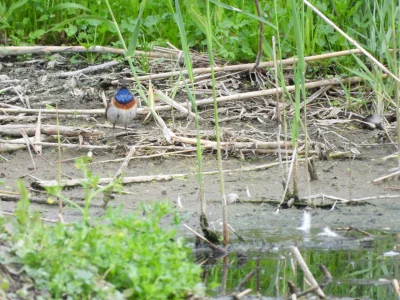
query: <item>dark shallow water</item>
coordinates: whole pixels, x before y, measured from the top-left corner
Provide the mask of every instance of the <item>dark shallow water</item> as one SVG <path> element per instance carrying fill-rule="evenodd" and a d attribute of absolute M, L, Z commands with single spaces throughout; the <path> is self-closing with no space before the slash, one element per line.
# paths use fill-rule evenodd
<path fill-rule="evenodd" d="M 241 243 L 237 240 L 232 242 L 231 253 L 227 256 L 218 258 L 210 256 L 209 250 L 195 250 L 195 257 L 198 262 L 202 262 L 204 267 L 203 276 L 204 281 L 209 288 L 208 295 L 215 297 L 220 297 L 241 291 L 250 288 L 253 296 L 259 294 L 266 297 L 279 298 L 286 298 L 290 295 L 287 280 L 292 281 L 299 290 L 303 291 L 311 288 L 305 282 L 301 268 L 296 262 L 292 254 L 291 247 L 297 246 L 312 273 L 320 285 L 324 285 L 324 274 L 319 270 L 319 265 L 324 264 L 332 276 L 332 280 L 323 289 L 326 296 L 332 299 L 338 298 L 342 299 L 346 297 L 368 299 L 394 299 L 395 295 L 392 285 L 392 280 L 400 277 L 400 255 L 388 256 L 384 254 L 395 249 L 399 253 L 399 248 L 393 248 L 400 244 L 400 233 L 392 231 L 380 231 L 370 232 L 373 236 L 366 236 L 357 232 L 351 232 L 345 236 L 345 232 L 338 232 L 341 236 L 335 238 L 317 235 L 321 230 L 316 230 L 307 235 L 297 231 L 292 236 L 280 235 L 279 230 L 274 234 L 259 230 L 255 230 L 246 233 L 246 243 Z M 241 288 L 237 288 L 240 282 L 254 270 L 254 275 Z"/>

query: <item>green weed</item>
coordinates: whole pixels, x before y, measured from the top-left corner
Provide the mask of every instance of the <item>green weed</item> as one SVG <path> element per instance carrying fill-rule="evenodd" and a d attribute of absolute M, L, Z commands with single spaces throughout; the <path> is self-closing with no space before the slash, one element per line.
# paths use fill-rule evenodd
<path fill-rule="evenodd" d="M 179 217 L 172 213 L 171 207 L 166 203 L 157 203 L 150 205 L 142 205 L 135 213 L 125 214 L 121 212 L 121 208 L 111 209 L 101 218 L 89 221 L 88 208 L 91 200 L 101 189 L 97 188 L 97 177 L 91 175 L 86 163 L 80 160 L 79 165 L 87 179 L 82 184 L 85 190 L 85 208 L 80 209 L 84 216 L 82 220 L 72 224 L 58 223 L 51 227 L 44 224 L 38 213 L 30 214 L 30 204 L 27 191 L 21 181 L 17 182 L 22 198 L 17 204 L 15 214 L 16 218 L 10 219 L 0 218 L 0 233 L 3 243 L 10 245 L 7 255 L 1 255 L 10 259 L 3 264 L 16 263 L 21 266 L 20 271 L 25 273 L 34 280 L 36 289 L 47 290 L 53 299 L 126 299 L 180 299 L 194 292 L 201 292 L 200 276 L 200 267 L 191 262 L 190 253 L 183 239 L 176 236 Z M 167 230 L 160 224 L 161 220 L 173 215 Z M 61 197 L 61 189 L 54 189 L 53 194 Z M 9 230 L 11 224 L 13 230 Z"/>

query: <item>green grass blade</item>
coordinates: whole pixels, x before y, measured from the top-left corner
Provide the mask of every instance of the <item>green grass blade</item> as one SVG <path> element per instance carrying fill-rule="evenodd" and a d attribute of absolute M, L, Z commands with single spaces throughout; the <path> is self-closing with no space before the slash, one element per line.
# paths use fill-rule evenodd
<path fill-rule="evenodd" d="M 140 27 L 141 23 L 141 19 L 145 8 L 146 6 L 147 0 L 144 0 L 140 5 L 140 10 L 135 27 L 133 31 L 129 42 L 128 49 L 126 55 L 128 56 L 132 56 L 136 48 L 137 44 Z"/>
<path fill-rule="evenodd" d="M 226 9 L 238 12 L 243 14 L 252 18 L 260 21 L 275 29 L 276 30 L 276 26 L 265 19 L 256 15 L 252 14 L 248 12 L 237 8 L 227 4 L 214 0 L 208 0 L 211 2 L 217 5 Z"/>
<path fill-rule="evenodd" d="M 193 107 L 195 115 L 195 124 L 197 133 L 196 136 L 196 145 L 197 167 L 197 176 L 199 183 L 201 210 L 202 215 L 205 216 L 205 198 L 204 185 L 202 175 L 203 171 L 202 164 L 202 153 L 200 139 L 200 127 L 197 106 L 194 94 L 190 90 L 185 82 L 185 86 L 188 92 L 188 95 Z M 175 0 L 176 20 L 179 30 L 181 41 L 182 48 L 184 55 L 185 65 L 191 82 L 193 83 L 194 79 L 192 63 L 188 45 L 187 40 L 186 33 L 181 10 L 179 3 L 179 0 Z"/>
<path fill-rule="evenodd" d="M 90 12 L 91 10 L 88 8 L 82 5 L 74 3 L 62 3 L 57 5 L 56 5 L 52 7 L 51 11 L 61 10 L 78 9 Z"/>
<path fill-rule="evenodd" d="M 15 9 L 16 9 L 28 2 L 28 0 L 21 0 L 17 2 L 12 4 L 7 10 L 7 15 L 11 15 Z"/>
<path fill-rule="evenodd" d="M 210 67 L 211 67 L 211 73 L 212 91 L 214 114 L 214 118 L 216 135 L 217 151 L 217 158 L 219 175 L 220 187 L 221 194 L 223 198 L 222 206 L 223 214 L 223 231 L 224 245 L 227 246 L 229 242 L 229 233 L 227 211 L 227 203 L 225 191 L 224 178 L 222 161 L 221 144 L 221 137 L 219 125 L 218 110 L 218 106 L 216 92 L 216 84 L 214 68 L 214 56 L 213 56 L 212 31 L 211 20 L 210 5 L 208 0 L 206 2 L 206 33 L 208 54 Z"/>

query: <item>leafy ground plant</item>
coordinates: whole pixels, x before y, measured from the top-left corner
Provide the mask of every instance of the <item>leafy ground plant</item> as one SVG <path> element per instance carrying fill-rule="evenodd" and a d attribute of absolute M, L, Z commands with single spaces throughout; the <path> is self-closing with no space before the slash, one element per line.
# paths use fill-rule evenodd
<path fill-rule="evenodd" d="M 110 209 L 103 218 L 93 221 L 84 220 L 72 224 L 58 223 L 50 227 L 42 221 L 37 213 L 30 217 L 28 194 L 22 183 L 18 182 L 22 197 L 15 212 L 16 218 L 10 219 L 0 218 L 0 235 L 4 250 L 1 254 L 3 265 L 11 264 L 20 266 L 20 271 L 31 277 L 37 290 L 47 290 L 53 299 L 179 299 L 202 290 L 199 277 L 201 268 L 190 261 L 189 250 L 185 245 L 183 239 L 176 237 L 176 226 L 180 221 L 175 214 L 169 230 L 163 229 L 160 224 L 160 220 L 171 213 L 171 207 L 166 203 L 156 203 L 151 206 L 143 205 L 135 213 L 123 214 L 120 209 Z M 9 286 L 3 276 L 1 286 L 6 293 Z"/>

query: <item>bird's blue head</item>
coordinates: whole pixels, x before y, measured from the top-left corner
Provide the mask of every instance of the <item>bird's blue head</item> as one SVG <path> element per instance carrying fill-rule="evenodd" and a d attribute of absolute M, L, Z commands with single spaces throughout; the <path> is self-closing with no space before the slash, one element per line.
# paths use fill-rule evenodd
<path fill-rule="evenodd" d="M 131 102 L 134 98 L 134 97 L 130 91 L 125 87 L 121 87 L 117 92 L 115 96 L 116 101 L 119 103 L 123 104 L 127 104 Z"/>

